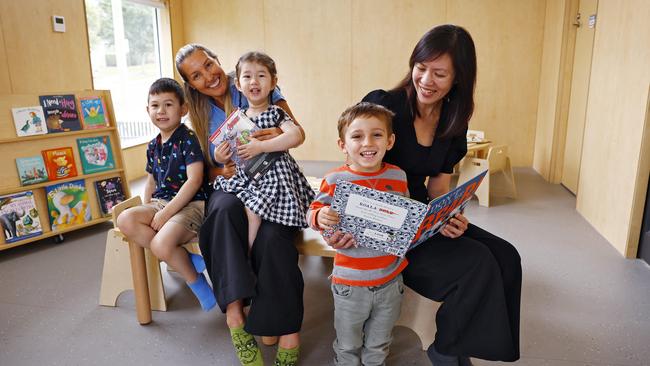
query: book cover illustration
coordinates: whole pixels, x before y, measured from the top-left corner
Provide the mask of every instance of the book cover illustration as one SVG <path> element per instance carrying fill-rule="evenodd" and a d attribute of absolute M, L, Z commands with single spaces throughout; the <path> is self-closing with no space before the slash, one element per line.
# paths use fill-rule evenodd
<path fill-rule="evenodd" d="M 237 147 L 250 142 L 250 135 L 255 131 L 259 129 L 256 124 L 249 119 L 241 109 L 237 109 L 216 129 L 209 139 L 214 146 L 218 146 L 224 141 L 228 142 L 233 153 L 232 159 L 238 166 L 242 167 L 251 180 L 259 180 L 279 157 L 284 153 L 282 152 L 263 153 L 245 161 L 237 155 Z"/>
<path fill-rule="evenodd" d="M 42 156 L 31 156 L 33 157 L 16 158 L 16 163 L 21 186 L 22 185 L 29 185 L 44 182 L 48 180 L 48 177 Z"/>
<path fill-rule="evenodd" d="M 6 243 L 11 243 L 42 234 L 42 227 L 32 191 L 27 191 L 19 193 L 0 197 L 0 224 L 2 225 Z"/>
<path fill-rule="evenodd" d="M 93 97 L 79 97 L 79 106 L 81 121 L 84 129 L 90 129 L 103 128 L 108 126 L 108 120 L 106 114 L 106 108 L 102 98 L 98 96 Z"/>
<path fill-rule="evenodd" d="M 81 125 L 77 109 L 74 95 L 44 95 L 39 97 L 40 104 L 43 109 L 48 131 L 48 133 L 54 133 L 81 130 Z"/>
<path fill-rule="evenodd" d="M 48 132 L 45 121 L 44 113 L 42 107 L 38 106 L 30 106 L 32 107 L 12 108 L 12 113 L 17 135 L 18 137 L 42 134 L 46 134 Z"/>
<path fill-rule="evenodd" d="M 46 168 L 49 180 L 57 180 L 77 176 L 77 171 L 72 148 L 70 147 L 64 147 L 62 148 L 50 149 L 42 151 L 42 155 Z"/>
<path fill-rule="evenodd" d="M 82 224 L 91 220 L 91 213 L 88 204 L 88 194 L 83 180 L 77 180 L 48 186 L 45 188 L 46 192 L 49 217 L 52 230 L 60 230 L 72 226 Z"/>
<path fill-rule="evenodd" d="M 98 136 L 100 137 L 78 138 L 77 142 L 79 154 L 83 171 L 84 174 L 88 174 L 115 169 L 115 165 L 109 136 Z"/>
<path fill-rule="evenodd" d="M 122 184 L 120 177 L 112 177 L 106 179 L 95 181 L 95 187 L 102 216 L 107 216 L 111 214 L 113 207 L 126 199 Z"/>
<path fill-rule="evenodd" d="M 331 207 L 340 214 L 340 221 L 334 229 L 322 233 L 326 238 L 338 230 L 352 234 L 358 246 L 366 247 L 402 257 L 410 250 L 439 232 L 447 221 L 457 213 L 463 210 L 475 192 L 487 172 L 485 171 L 465 183 L 432 201 L 427 205 L 412 199 L 385 192 L 379 191 L 344 181 L 338 180 Z"/>

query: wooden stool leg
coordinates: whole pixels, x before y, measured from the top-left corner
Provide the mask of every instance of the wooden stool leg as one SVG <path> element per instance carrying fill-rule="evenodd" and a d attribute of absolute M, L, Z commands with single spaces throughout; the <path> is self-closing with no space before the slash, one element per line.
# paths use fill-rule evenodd
<path fill-rule="evenodd" d="M 145 256 L 146 262 L 149 297 L 151 304 L 151 309 L 158 311 L 167 311 L 165 294 L 159 260 L 153 255 L 149 249 L 145 249 Z"/>
<path fill-rule="evenodd" d="M 439 304 L 418 294 L 406 286 L 401 307 L 401 313 L 396 325 L 404 326 L 414 331 L 418 336 L 422 344 L 422 349 L 426 350 L 433 341 L 435 337 L 436 330 L 435 317 Z"/>
<path fill-rule="evenodd" d="M 135 303 L 138 322 L 142 325 L 149 324 L 152 319 L 150 298 L 149 297 L 149 293 L 144 249 L 134 243 L 128 242 L 131 261 L 131 266 L 133 278 L 133 286 L 135 294 Z"/>
<path fill-rule="evenodd" d="M 115 307 L 118 298 L 122 292 L 133 289 L 133 283 L 131 274 L 129 254 L 127 247 L 121 236 L 115 234 L 115 230 L 112 229 L 108 231 L 107 237 L 104 261 L 99 300 L 99 305 Z"/>

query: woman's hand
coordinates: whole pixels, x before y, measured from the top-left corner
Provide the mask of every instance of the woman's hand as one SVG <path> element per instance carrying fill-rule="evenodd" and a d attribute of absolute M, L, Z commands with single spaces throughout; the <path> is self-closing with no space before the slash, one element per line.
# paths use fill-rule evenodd
<path fill-rule="evenodd" d="M 261 141 L 264 141 L 273 138 L 282 134 L 282 130 L 278 127 L 272 127 L 274 128 L 269 128 L 257 130 L 252 133 L 252 137 L 253 137 Z"/>
<path fill-rule="evenodd" d="M 350 233 L 344 233 L 341 231 L 337 231 L 329 237 L 324 239 L 327 243 L 329 245 L 334 249 L 347 249 L 352 247 L 356 247 L 356 241 Z"/>
<path fill-rule="evenodd" d="M 214 181 L 217 176 L 222 176 L 226 178 L 230 178 L 235 174 L 236 170 L 236 166 L 234 162 L 230 160 L 222 167 L 211 167 L 209 170 L 209 178 L 210 182 Z"/>
<path fill-rule="evenodd" d="M 447 237 L 452 238 L 456 238 L 461 236 L 467 230 L 469 223 L 468 219 L 462 214 L 458 213 L 447 222 L 441 231 L 441 234 Z"/>
<path fill-rule="evenodd" d="M 230 149 L 229 143 L 227 141 L 223 141 L 220 145 L 215 148 L 214 153 L 214 157 L 216 161 L 222 164 L 226 164 L 230 160 L 232 156 L 232 152 Z"/>
<path fill-rule="evenodd" d="M 254 137 L 250 137 L 249 142 L 243 145 L 237 147 L 237 155 L 243 159 L 247 160 L 256 156 L 264 152 L 262 146 L 262 142 Z"/>

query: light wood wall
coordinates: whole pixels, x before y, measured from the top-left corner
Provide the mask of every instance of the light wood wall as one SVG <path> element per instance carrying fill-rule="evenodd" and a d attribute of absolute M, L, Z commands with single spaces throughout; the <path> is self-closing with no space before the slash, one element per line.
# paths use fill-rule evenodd
<path fill-rule="evenodd" d="M 0 22 L 1 28 L 0 37 L 3 41 L 0 45 L 0 93 L 38 93 L 48 91 L 58 91 L 92 89 L 92 78 L 83 0 L 1 0 L 0 5 Z M 57 33 L 52 31 L 52 15 L 60 15 L 65 17 L 66 33 Z"/>
<path fill-rule="evenodd" d="M 600 0 L 598 7 L 598 14 L 594 44 L 592 65 L 577 202 L 577 210 L 620 252 L 627 257 L 636 257 L 641 220 L 650 170 L 650 127 L 648 119 L 650 75 L 650 3 L 644 0 L 631 0 L 623 2 Z"/>
<path fill-rule="evenodd" d="M 307 2 L 296 0 L 271 0 L 217 1 L 183 0 L 182 5 L 182 26 L 185 42 L 202 43 L 217 53 L 225 69 L 232 70 L 237 59 L 244 52 L 255 49 L 267 51 L 276 61 L 279 71 L 279 82 L 292 109 L 306 130 L 307 141 L 292 154 L 299 159 L 338 161 L 343 158 L 336 147 L 336 121 L 341 112 L 373 89 L 393 87 L 407 72 L 410 52 L 421 35 L 435 24 L 450 23 L 463 25 L 473 34 L 477 47 L 479 72 L 477 90 L 477 108 L 470 128 L 485 130 L 489 139 L 511 145 L 511 153 L 515 165 L 528 166 L 532 165 L 543 35 L 545 1 L 491 0 L 413 0 L 401 1 L 379 0 L 335 0 L 324 2 Z"/>

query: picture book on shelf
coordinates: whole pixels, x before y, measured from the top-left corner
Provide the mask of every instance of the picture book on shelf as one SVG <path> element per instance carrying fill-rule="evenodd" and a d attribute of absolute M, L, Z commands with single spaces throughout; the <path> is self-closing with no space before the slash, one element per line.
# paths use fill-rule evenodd
<path fill-rule="evenodd" d="M 331 207 L 340 214 L 340 222 L 331 230 L 326 230 L 323 234 L 326 238 L 338 230 L 352 234 L 358 245 L 402 257 L 410 250 L 439 232 L 447 221 L 458 213 L 462 212 L 485 176 L 486 170 L 456 188 L 433 200 L 427 205 L 415 200 L 386 192 L 376 190 L 341 180 L 337 181 Z"/>
<path fill-rule="evenodd" d="M 94 182 L 95 186 L 100 208 L 103 217 L 112 214 L 112 208 L 119 203 L 124 201 L 126 198 L 120 177 L 113 177 L 96 181 Z"/>
<path fill-rule="evenodd" d="M 60 230 L 72 226 L 82 224 L 91 220 L 91 215 L 90 208 L 88 204 L 88 194 L 83 180 L 60 183 L 45 187 L 49 217 L 52 230 Z"/>
<path fill-rule="evenodd" d="M 94 129 L 107 127 L 108 123 L 104 101 L 100 96 L 94 96 L 90 97 L 79 97 L 79 108 L 81 120 L 84 129 Z"/>
<path fill-rule="evenodd" d="M 48 133 L 54 133 L 81 130 L 81 125 L 77 109 L 74 95 L 45 95 L 39 96 L 39 100 L 44 112 L 44 115 L 46 119 Z"/>
<path fill-rule="evenodd" d="M 263 176 L 277 159 L 281 156 L 283 152 L 279 152 L 261 153 L 250 159 L 246 160 L 241 159 L 237 154 L 237 147 L 248 143 L 252 132 L 259 129 L 256 124 L 249 119 L 241 109 L 237 109 L 216 129 L 209 139 L 214 146 L 218 146 L 224 141 L 228 141 L 230 148 L 233 153 L 232 158 L 237 165 L 242 167 L 247 175 L 253 180 L 257 180 Z"/>
<path fill-rule="evenodd" d="M 21 137 L 41 134 L 45 134 L 48 132 L 45 121 L 44 113 L 41 106 L 30 106 L 32 107 L 11 108 L 17 136 Z"/>
<path fill-rule="evenodd" d="M 2 226 L 5 239 L 5 243 L 11 243 L 42 234 L 42 227 L 32 191 L 28 191 L 10 195 L 0 196 L 0 223 Z"/>
<path fill-rule="evenodd" d="M 48 180 L 47 170 L 46 170 L 42 156 L 34 156 L 30 157 L 16 158 L 16 163 L 18 171 L 19 180 L 21 185 L 29 185 L 44 182 Z"/>
<path fill-rule="evenodd" d="M 83 171 L 84 174 L 88 174 L 115 169 L 115 165 L 109 136 L 97 136 L 99 137 L 78 138 L 77 142 L 79 154 Z"/>
<path fill-rule="evenodd" d="M 46 168 L 49 180 L 57 180 L 77 176 L 77 171 L 72 148 L 70 147 L 64 147 L 60 148 L 43 150 L 42 155 Z"/>

